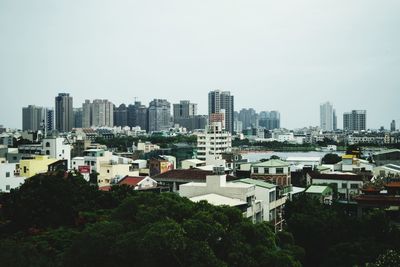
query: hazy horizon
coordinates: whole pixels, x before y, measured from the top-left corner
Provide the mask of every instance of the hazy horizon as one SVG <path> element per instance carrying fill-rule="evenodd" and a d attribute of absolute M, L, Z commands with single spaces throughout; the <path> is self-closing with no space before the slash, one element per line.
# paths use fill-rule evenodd
<path fill-rule="evenodd" d="M 71 93 L 75 107 L 80 107 L 85 99 L 108 99 L 116 105 L 134 103 L 134 97 L 146 105 L 154 98 L 165 98 L 172 104 L 186 99 L 198 104 L 199 114 L 207 114 L 207 92 L 216 89 L 229 91 L 235 96 L 235 110 L 252 107 L 258 112 L 265 110 L 278 110 L 281 114 L 281 126 L 290 129 L 319 124 L 319 105 L 327 101 L 332 102 L 338 117 L 338 127 L 342 128 L 342 114 L 353 109 L 367 109 L 367 128 L 378 128 L 383 125 L 387 130 L 393 118 L 400 125 L 399 93 L 400 83 L 400 37 L 397 30 L 400 25 L 400 1 L 353 1 L 227 1 L 193 0 L 171 1 L 50 1 L 24 1 L 2 0 L 0 4 L 0 89 L 3 94 L 0 107 L 0 124 L 14 128 L 22 128 L 22 107 L 29 105 L 53 107 L 55 95 L 62 92 Z"/>

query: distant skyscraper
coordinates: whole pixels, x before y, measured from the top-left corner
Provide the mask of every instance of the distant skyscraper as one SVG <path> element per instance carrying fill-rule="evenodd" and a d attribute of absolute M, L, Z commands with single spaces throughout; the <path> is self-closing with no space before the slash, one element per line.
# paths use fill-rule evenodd
<path fill-rule="evenodd" d="M 336 131 L 337 129 L 337 118 L 336 111 L 337 110 L 333 109 L 333 130 Z"/>
<path fill-rule="evenodd" d="M 91 126 L 99 127 L 103 126 L 112 127 L 114 126 L 114 104 L 107 100 L 95 99 L 97 100 L 93 100 L 93 102 L 91 105 L 91 115 L 92 113 L 91 120 Z"/>
<path fill-rule="evenodd" d="M 92 105 L 90 101 L 91 100 L 85 100 L 85 101 L 82 105 L 82 127 L 85 128 L 90 128 L 92 125 Z"/>
<path fill-rule="evenodd" d="M 251 108 L 247 109 L 243 109 L 245 108 L 241 109 L 238 116 L 238 120 L 242 122 L 242 126 L 244 129 L 254 127 L 258 127 L 258 115 L 255 110 Z"/>
<path fill-rule="evenodd" d="M 167 100 L 163 99 L 154 99 L 154 100 L 150 102 L 148 110 L 148 124 L 149 132 L 167 130 L 171 127 L 170 121 L 171 119 L 170 104 Z"/>
<path fill-rule="evenodd" d="M 361 131 L 366 130 L 366 110 L 352 110 L 351 112 L 347 112 L 343 114 L 343 129 L 347 131 Z"/>
<path fill-rule="evenodd" d="M 83 116 L 83 108 L 75 108 L 73 109 L 74 115 L 74 128 L 82 128 Z"/>
<path fill-rule="evenodd" d="M 52 108 L 46 108 L 46 121 L 45 123 L 47 132 L 50 132 L 54 130 L 54 109 Z"/>
<path fill-rule="evenodd" d="M 191 103 L 187 100 L 183 100 L 178 104 L 173 104 L 173 113 L 174 121 L 175 123 L 179 123 L 178 119 L 187 118 L 197 115 L 197 104 Z"/>
<path fill-rule="evenodd" d="M 332 104 L 329 102 L 327 102 L 320 105 L 320 128 L 324 131 L 330 131 L 330 132 L 334 130 L 335 110 L 334 111 Z"/>
<path fill-rule="evenodd" d="M 259 126 L 264 127 L 269 130 L 278 129 L 281 127 L 280 122 L 280 113 L 277 111 L 269 111 L 271 112 L 265 111 L 261 111 L 259 117 Z"/>
<path fill-rule="evenodd" d="M 187 100 L 183 100 L 178 104 L 174 104 L 173 107 L 173 113 L 174 123 L 178 124 L 182 127 L 184 127 L 188 130 L 191 131 L 195 129 L 204 129 L 207 122 L 207 120 L 204 116 L 198 115 L 197 114 L 197 104 L 193 103 L 191 103 Z"/>
<path fill-rule="evenodd" d="M 22 129 L 24 131 L 37 131 L 42 129 L 42 125 L 44 118 L 44 111 L 43 107 L 39 107 L 34 105 L 30 105 L 27 107 L 23 107 L 22 114 L 23 115 L 22 122 L 23 122 Z"/>
<path fill-rule="evenodd" d="M 60 132 L 68 132 L 72 130 L 74 121 L 73 118 L 73 99 L 69 94 L 65 93 L 59 93 L 59 94 L 55 99 L 56 124 L 56 129 Z"/>
<path fill-rule="evenodd" d="M 128 110 L 125 104 L 121 104 L 120 106 L 115 108 L 114 111 L 114 122 L 115 126 L 119 126 L 121 127 L 128 126 Z"/>
<path fill-rule="evenodd" d="M 232 96 L 231 95 L 229 91 L 225 91 L 215 90 L 214 91 L 210 91 L 208 95 L 208 101 L 209 117 L 213 114 L 218 113 L 222 113 L 224 109 L 225 125 L 225 129 L 231 133 L 233 133 L 234 119 L 233 114 L 234 116 L 234 97 Z"/>
<path fill-rule="evenodd" d="M 391 124 L 390 125 L 390 129 L 392 132 L 396 131 L 396 125 L 395 120 L 392 120 Z"/>

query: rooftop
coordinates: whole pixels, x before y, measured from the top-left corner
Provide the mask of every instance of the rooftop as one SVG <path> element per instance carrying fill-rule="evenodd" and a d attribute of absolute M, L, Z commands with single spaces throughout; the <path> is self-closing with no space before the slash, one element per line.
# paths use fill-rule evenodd
<path fill-rule="evenodd" d="M 135 186 L 145 178 L 144 176 L 139 176 L 135 177 L 131 176 L 126 176 L 116 183 L 119 185 L 124 185 Z"/>
<path fill-rule="evenodd" d="M 223 205 L 232 206 L 230 207 L 244 205 L 248 203 L 239 199 L 231 198 L 211 193 L 213 194 L 210 194 L 202 195 L 190 198 L 191 201 L 195 202 L 199 202 L 203 200 L 204 200 L 213 205 L 219 206 Z"/>
<path fill-rule="evenodd" d="M 234 181 L 234 183 L 240 183 L 238 182 L 254 185 L 265 188 L 270 189 L 272 189 L 276 187 L 276 185 L 274 184 L 265 182 L 261 180 L 252 179 L 248 178 L 244 178 L 246 179 L 242 179 Z"/>
<path fill-rule="evenodd" d="M 202 170 L 198 169 L 185 169 L 187 170 L 179 169 L 175 169 L 164 173 L 155 175 L 155 176 L 151 178 L 158 179 L 176 180 L 197 181 L 206 181 L 206 177 L 209 175 L 213 175 L 213 171 Z M 226 179 L 227 181 L 236 180 L 237 178 L 233 176 L 229 175 L 227 175 Z"/>
<path fill-rule="evenodd" d="M 304 192 L 309 193 L 322 194 L 325 190 L 329 188 L 328 186 L 312 185 Z"/>
<path fill-rule="evenodd" d="M 377 152 L 375 152 L 374 155 L 380 155 L 396 152 L 400 152 L 400 149 L 386 149 L 388 150 L 384 150 Z"/>
<path fill-rule="evenodd" d="M 289 162 L 292 161 L 296 161 L 311 162 L 320 161 L 321 159 L 321 157 L 289 157 L 285 160 Z"/>
<path fill-rule="evenodd" d="M 278 159 L 270 159 L 270 160 L 263 162 L 258 163 L 251 165 L 254 167 L 289 167 L 290 165 L 289 163 Z"/>
<path fill-rule="evenodd" d="M 310 172 L 309 175 L 310 175 L 312 179 L 332 180 L 335 180 L 360 181 L 364 181 L 364 176 L 362 175 L 358 175 L 351 173 L 344 173 L 340 172 L 326 173 Z M 371 176 L 373 175 L 367 175 L 367 177 L 366 177 L 368 180 L 373 177 Z"/>

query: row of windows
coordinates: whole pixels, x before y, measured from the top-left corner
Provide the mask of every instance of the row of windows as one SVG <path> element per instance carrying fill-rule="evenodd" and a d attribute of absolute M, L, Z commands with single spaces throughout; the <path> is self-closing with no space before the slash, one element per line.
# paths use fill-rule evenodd
<path fill-rule="evenodd" d="M 258 167 L 254 167 L 253 169 L 253 173 L 257 174 L 260 173 L 269 174 L 270 172 L 269 168 Z M 284 168 L 276 168 L 276 172 L 274 173 L 279 174 L 283 174 L 284 172 Z"/>

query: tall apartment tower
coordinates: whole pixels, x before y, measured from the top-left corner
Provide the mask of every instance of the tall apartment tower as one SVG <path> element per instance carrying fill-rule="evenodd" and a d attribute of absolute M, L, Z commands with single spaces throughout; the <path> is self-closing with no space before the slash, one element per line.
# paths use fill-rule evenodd
<path fill-rule="evenodd" d="M 222 113 L 223 111 L 225 118 L 225 128 L 228 132 L 233 133 L 234 123 L 234 96 L 231 95 L 229 91 L 225 91 L 215 90 L 214 91 L 210 91 L 208 95 L 208 103 L 209 117 L 213 114 L 218 113 Z"/>
<path fill-rule="evenodd" d="M 391 132 L 397 131 L 396 130 L 396 125 L 395 120 L 392 120 L 391 125 L 390 123 L 390 128 Z"/>
<path fill-rule="evenodd" d="M 343 114 L 343 130 L 350 131 L 361 131 L 366 130 L 366 110 L 352 110 L 351 112 L 347 112 Z"/>
<path fill-rule="evenodd" d="M 335 120 L 335 109 L 334 111 L 332 104 L 329 102 L 327 102 L 320 105 L 320 128 L 324 131 L 330 131 L 328 132 L 335 130 L 334 128 Z"/>
<path fill-rule="evenodd" d="M 73 109 L 74 115 L 74 128 L 82 128 L 83 114 L 83 109 L 81 108 L 75 108 Z"/>
<path fill-rule="evenodd" d="M 92 105 L 90 101 L 91 100 L 85 100 L 85 101 L 82 105 L 82 127 L 85 128 L 90 128 L 92 125 L 92 120 L 91 122 L 92 114 Z"/>
<path fill-rule="evenodd" d="M 37 131 L 41 129 L 41 125 L 44 118 L 43 115 L 43 109 L 44 108 L 33 105 L 29 105 L 28 107 L 23 107 L 22 112 L 22 130 L 25 131 Z"/>
<path fill-rule="evenodd" d="M 60 132 L 68 132 L 72 130 L 74 122 L 73 111 L 73 98 L 67 93 L 59 93 L 59 94 L 55 99 L 56 124 L 56 129 Z"/>
<path fill-rule="evenodd" d="M 119 107 L 115 107 L 114 110 L 114 125 L 117 126 L 123 127 L 128 126 L 128 110 L 125 104 L 120 104 Z"/>
<path fill-rule="evenodd" d="M 149 103 L 148 114 L 148 132 L 167 130 L 169 129 L 170 125 L 171 114 L 170 109 L 170 104 L 167 100 L 163 99 L 155 99 Z"/>
<path fill-rule="evenodd" d="M 197 104 L 193 103 L 189 103 L 191 102 L 188 100 L 183 100 L 178 104 L 173 104 L 173 113 L 174 121 L 175 123 L 179 123 L 179 119 L 186 118 L 197 115 Z"/>

